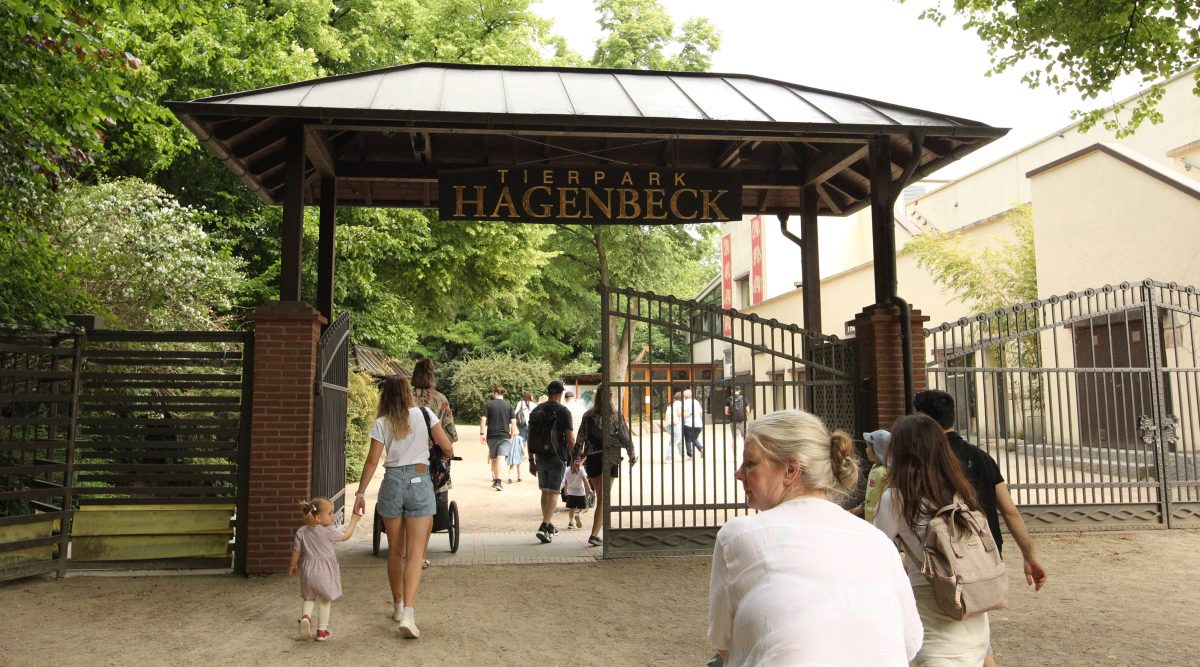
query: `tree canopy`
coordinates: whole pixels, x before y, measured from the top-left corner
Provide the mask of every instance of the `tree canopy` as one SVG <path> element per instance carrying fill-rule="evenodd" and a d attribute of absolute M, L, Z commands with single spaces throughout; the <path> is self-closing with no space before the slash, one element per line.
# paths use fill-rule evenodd
<path fill-rule="evenodd" d="M 1049 86 L 1059 93 L 1075 92 L 1089 100 L 1110 92 L 1120 76 L 1136 75 L 1149 90 L 1134 101 L 1128 115 L 1105 118 L 1108 109 L 1073 112 L 1085 131 L 1099 122 L 1122 137 L 1131 134 L 1145 121 L 1159 123 L 1163 116 L 1156 108 L 1165 90 L 1155 83 L 1200 64 L 1200 3 L 1191 0 L 1030 0 L 1016 3 L 1000 0 L 953 0 L 951 12 L 965 18 L 965 29 L 972 30 L 988 45 L 992 66 L 990 73 L 1001 73 L 1020 66 L 1026 68 L 1021 80 L 1031 88 Z M 922 11 L 921 16 L 941 25 L 948 16 L 939 3 Z M 1196 71 L 1194 92 L 1200 96 L 1200 70 Z"/>

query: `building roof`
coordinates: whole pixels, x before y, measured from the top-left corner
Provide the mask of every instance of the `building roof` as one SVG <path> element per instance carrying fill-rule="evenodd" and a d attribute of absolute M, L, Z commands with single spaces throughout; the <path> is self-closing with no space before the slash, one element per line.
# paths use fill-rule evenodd
<path fill-rule="evenodd" d="M 397 375 L 407 378 L 411 378 L 411 373 L 402 362 L 388 355 L 379 349 L 359 345 L 355 345 L 353 349 L 355 363 L 358 369 L 370 375 L 378 377 Z"/>
<path fill-rule="evenodd" d="M 288 126 L 303 125 L 311 167 L 305 202 L 317 202 L 319 174 L 338 178 L 338 204 L 427 208 L 436 206 L 438 169 L 537 163 L 570 166 L 621 166 L 725 169 L 739 172 L 743 184 L 744 212 L 798 212 L 798 185 L 818 184 L 822 213 L 844 215 L 869 204 L 866 141 L 884 135 L 892 141 L 893 177 L 919 178 L 1003 135 L 1007 130 L 962 118 L 750 75 L 599 69 L 418 63 L 167 104 L 210 150 L 267 202 L 281 203 Z M 915 169 L 904 169 L 919 147 Z"/>

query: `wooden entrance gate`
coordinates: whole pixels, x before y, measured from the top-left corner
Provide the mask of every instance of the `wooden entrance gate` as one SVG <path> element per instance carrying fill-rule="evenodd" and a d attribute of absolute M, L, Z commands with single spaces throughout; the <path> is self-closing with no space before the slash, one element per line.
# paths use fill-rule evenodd
<path fill-rule="evenodd" d="M 614 405 L 621 406 L 629 422 L 640 460 L 634 467 L 623 462 L 605 508 L 604 557 L 710 552 L 718 529 L 731 517 L 747 513 L 743 489 L 733 476 L 741 458 L 742 426 L 724 415 L 725 399 L 735 385 L 742 388 L 748 419 L 780 409 L 804 409 L 819 415 L 830 428 L 858 432 L 856 407 L 859 397 L 854 343 L 717 306 L 631 290 L 600 288 L 604 349 L 601 377 L 611 377 L 616 361 L 609 349 L 608 338 L 632 327 L 620 353 L 626 360 L 645 350 L 639 368 L 644 374 L 628 373 L 620 382 L 612 382 Z M 704 451 L 689 458 L 679 439 L 682 422 L 672 409 L 674 393 L 688 391 L 704 413 L 699 439 Z"/>
<path fill-rule="evenodd" d="M 54 571 L 61 576 L 69 569 L 123 567 L 214 568 L 244 571 L 250 379 L 253 340 L 250 332 L 137 332 L 133 331 L 41 332 L 11 328 L 0 331 L 0 569 L 0 579 Z"/>
<path fill-rule="evenodd" d="M 1200 526 L 1200 467 L 1196 447 L 1200 424 L 1200 296 L 1195 288 L 1147 280 L 1073 292 L 947 323 L 924 331 L 930 348 L 929 385 L 954 393 L 960 406 L 958 429 L 972 442 L 984 448 L 996 459 L 1031 529 L 1083 529 Z"/>
<path fill-rule="evenodd" d="M 346 480 L 346 456 L 350 322 L 348 313 L 343 313 L 331 323 L 323 333 L 318 344 L 318 374 L 315 385 L 317 403 L 314 418 L 312 496 L 329 498 L 335 505 L 335 515 L 341 516 L 344 508 Z"/>

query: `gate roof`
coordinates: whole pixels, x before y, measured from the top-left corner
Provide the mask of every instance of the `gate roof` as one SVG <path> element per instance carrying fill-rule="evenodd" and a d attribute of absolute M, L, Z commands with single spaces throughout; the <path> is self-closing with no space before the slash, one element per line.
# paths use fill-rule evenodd
<path fill-rule="evenodd" d="M 303 202 L 318 203 L 320 176 L 337 177 L 337 205 L 430 208 L 438 205 L 437 172 L 442 169 L 513 165 L 737 170 L 743 183 L 743 212 L 799 213 L 801 186 L 816 185 L 822 215 L 846 215 L 869 204 L 868 142 L 876 136 L 889 138 L 893 186 L 900 188 L 1004 135 L 1007 130 L 956 117 L 749 75 L 594 69 L 420 63 L 166 104 L 202 142 L 267 203 L 283 202 L 288 127 L 305 127 L 307 164 Z"/>

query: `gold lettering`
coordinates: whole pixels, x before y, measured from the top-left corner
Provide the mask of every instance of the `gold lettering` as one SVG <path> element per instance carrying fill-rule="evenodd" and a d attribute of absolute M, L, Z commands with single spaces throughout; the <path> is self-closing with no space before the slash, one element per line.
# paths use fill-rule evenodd
<path fill-rule="evenodd" d="M 593 183 L 598 185 L 604 181 L 606 177 L 606 172 L 599 170 L 594 170 Z"/>
<path fill-rule="evenodd" d="M 548 197 L 551 192 L 551 188 L 544 186 L 534 186 L 526 191 L 522 198 L 522 206 L 526 215 L 535 218 L 545 218 L 549 217 L 552 206 L 548 203 L 540 204 L 541 214 L 535 213 L 531 201 L 532 195 L 537 191 L 544 191 Z"/>
<path fill-rule="evenodd" d="M 659 172 L 650 171 L 648 175 L 648 185 L 661 185 L 660 176 L 661 176 Z"/>
<path fill-rule="evenodd" d="M 484 215 L 483 211 L 484 201 L 484 186 L 474 186 L 476 198 L 472 199 L 464 198 L 464 191 L 467 186 L 455 185 L 455 217 L 460 218 L 468 217 L 472 219 L 482 218 Z M 465 214 L 463 208 L 465 203 L 474 205 L 475 209 L 474 215 Z"/>
<path fill-rule="evenodd" d="M 679 205 L 679 200 L 682 194 L 688 193 L 694 198 L 699 197 L 696 189 L 684 188 L 673 193 L 670 199 L 670 208 L 672 216 L 681 220 L 694 220 L 698 215 L 694 212 L 690 215 L 684 215 L 681 211 Z"/>
<path fill-rule="evenodd" d="M 509 170 L 507 169 L 497 169 L 497 173 L 499 177 L 500 183 L 505 184 L 506 179 L 506 175 Z"/>
<path fill-rule="evenodd" d="M 559 209 L 557 217 L 564 219 L 576 219 L 580 218 L 580 213 L 578 209 L 578 196 L 579 188 L 559 188 Z M 573 213 L 567 211 L 572 209 Z"/>
<path fill-rule="evenodd" d="M 712 190 L 702 190 L 702 211 L 701 220 L 727 220 L 728 218 L 722 210 L 717 207 L 717 201 L 724 195 L 728 193 L 728 190 L 718 190 L 715 197 L 710 197 Z M 709 216 L 710 208 L 716 215 Z"/>
<path fill-rule="evenodd" d="M 575 170 L 569 170 L 567 173 L 567 183 L 570 185 L 579 185 L 579 171 Z"/>
<path fill-rule="evenodd" d="M 619 207 L 617 219 L 635 219 L 640 217 L 642 209 L 638 201 L 638 190 L 627 188 L 622 188 L 618 190 Z M 625 175 L 628 176 L 628 171 Z"/>
<path fill-rule="evenodd" d="M 603 188 L 606 194 L 606 198 L 603 202 L 593 189 L 588 188 L 583 190 L 585 197 L 585 216 L 589 219 L 594 219 L 592 212 L 592 203 L 602 212 L 605 219 L 612 219 L 612 196 L 613 188 Z"/>
<path fill-rule="evenodd" d="M 491 215 L 492 218 L 501 218 L 500 210 L 503 206 L 508 209 L 507 218 L 516 218 L 518 213 L 509 188 L 503 187 L 493 211 Z"/>
<path fill-rule="evenodd" d="M 664 199 L 665 191 L 662 189 L 645 189 L 646 203 L 646 209 L 645 220 L 665 220 L 667 217 L 664 207 Z"/>
<path fill-rule="evenodd" d="M 529 180 L 528 175 L 529 177 L 529 171 L 527 170 L 522 170 L 523 179 L 523 183 L 528 184 Z"/>
<path fill-rule="evenodd" d="M 553 170 L 549 169 L 545 169 L 543 172 L 543 179 L 542 181 L 544 185 L 550 185 L 554 184 L 554 175 Z"/>
<path fill-rule="evenodd" d="M 684 180 L 686 173 L 684 172 L 678 172 L 674 174 L 674 185 L 681 187 L 686 187 Z"/>
<path fill-rule="evenodd" d="M 632 185 L 633 181 L 632 176 L 630 172 L 626 171 L 623 175 L 621 182 L 621 185 Z"/>

